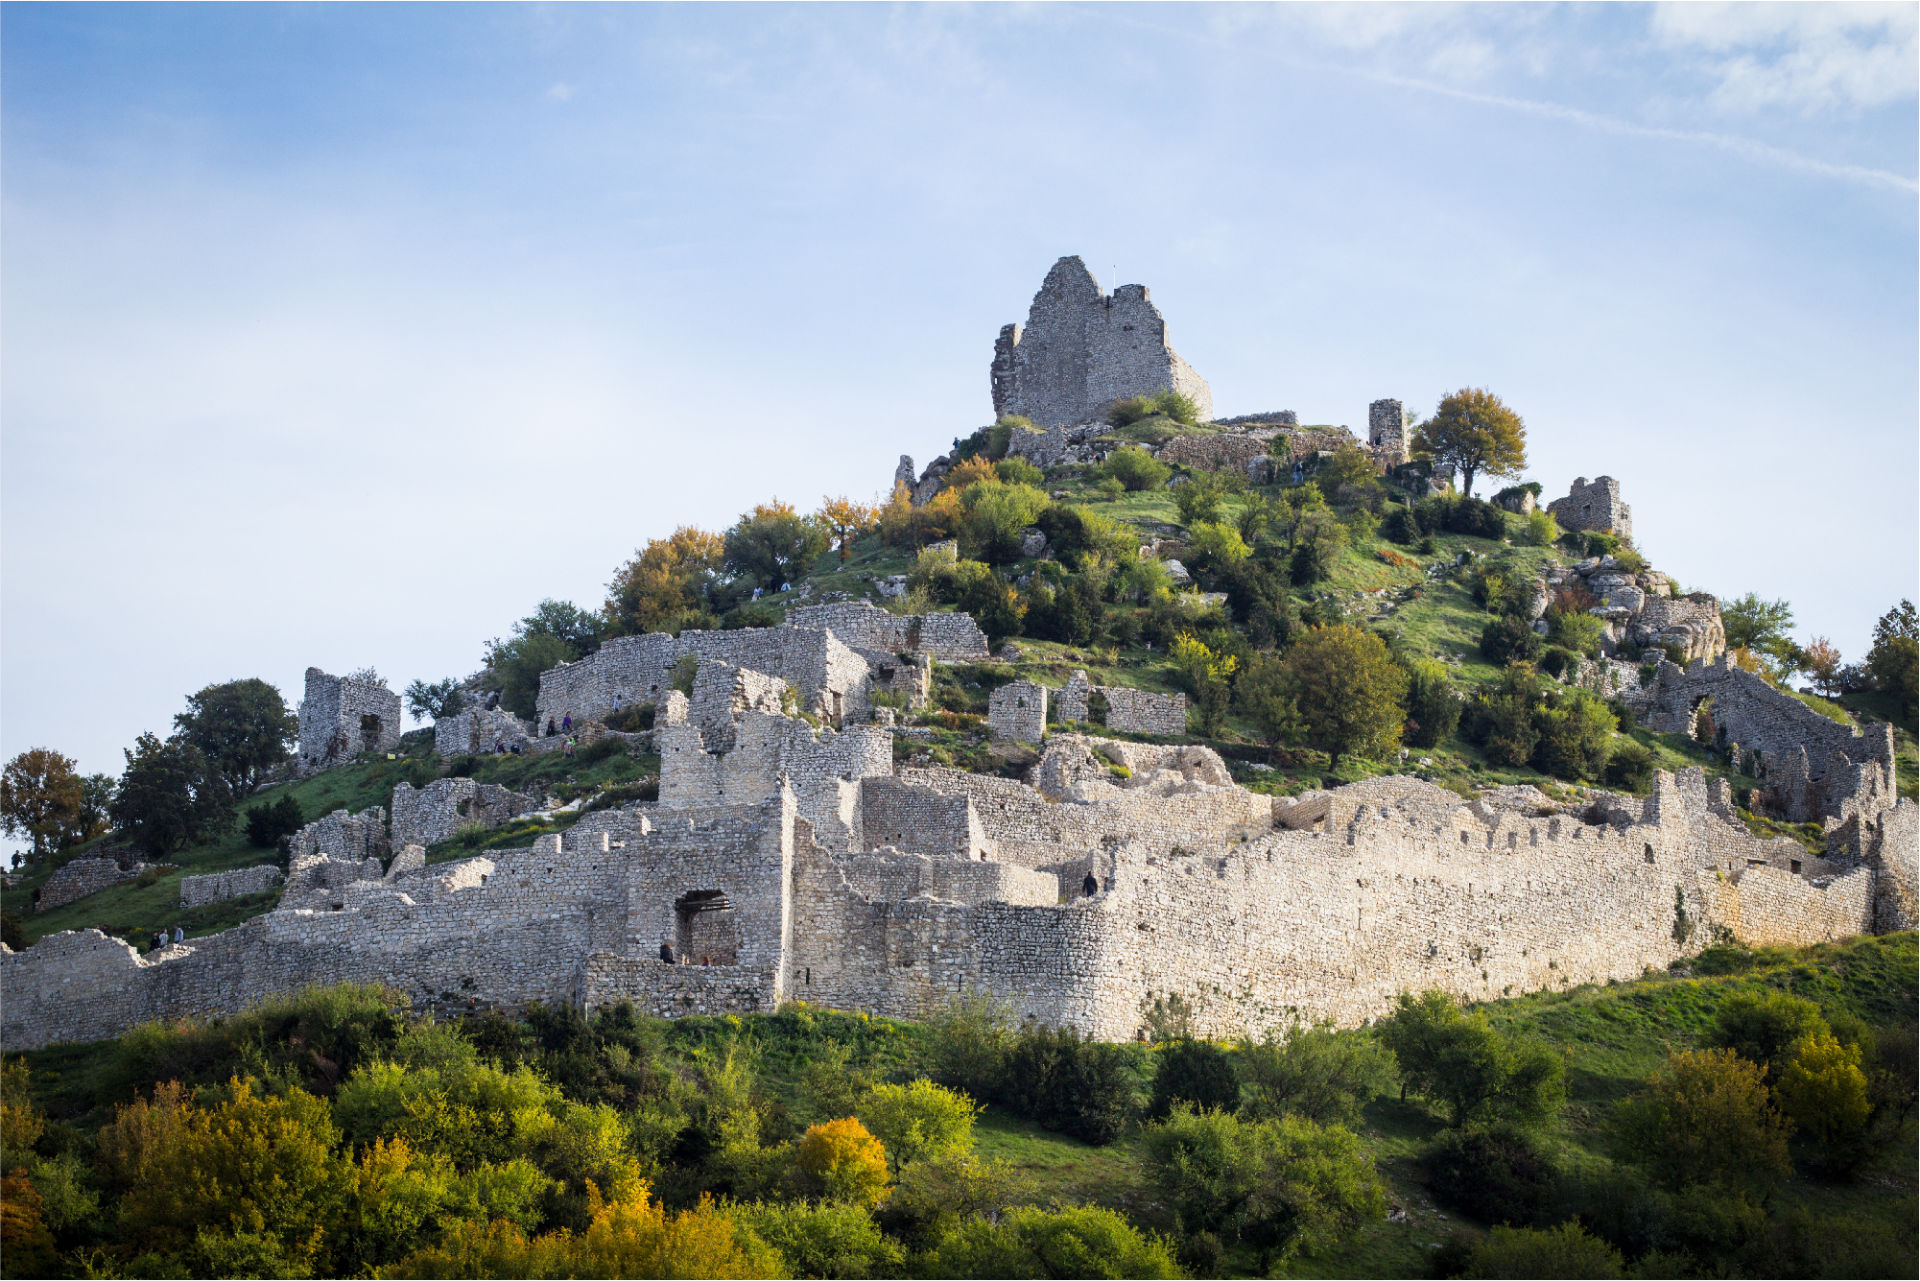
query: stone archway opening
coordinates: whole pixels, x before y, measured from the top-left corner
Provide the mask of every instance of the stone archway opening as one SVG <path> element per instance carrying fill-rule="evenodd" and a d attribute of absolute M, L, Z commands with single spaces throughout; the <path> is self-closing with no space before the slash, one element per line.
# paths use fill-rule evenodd
<path fill-rule="evenodd" d="M 675 903 L 676 929 L 676 950 L 692 965 L 733 965 L 737 963 L 739 940 L 734 908 L 722 890 L 696 890 L 681 896 Z"/>

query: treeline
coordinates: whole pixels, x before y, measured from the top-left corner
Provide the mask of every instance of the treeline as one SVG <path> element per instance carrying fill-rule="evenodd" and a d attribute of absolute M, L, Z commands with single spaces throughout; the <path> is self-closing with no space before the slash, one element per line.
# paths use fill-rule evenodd
<path fill-rule="evenodd" d="M 1168 1276 L 1266 1272 L 1287 1260 L 1342 1250 L 1385 1216 L 1390 1194 L 1367 1135 L 1383 1125 L 1423 1135 L 1416 1175 L 1438 1201 L 1497 1230 L 1449 1244 L 1438 1260 L 1446 1276 L 1878 1275 L 1912 1255 L 1912 1238 L 1860 1214 L 1810 1214 L 1784 1192 L 1792 1178 L 1833 1198 L 1911 1157 L 1914 1118 L 1913 935 L 1830 948 L 1817 965 L 1720 948 L 1700 958 L 1697 972 L 1750 970 L 1752 977 L 1665 985 L 1599 1010 L 1601 1040 L 1665 1004 L 1688 1009 L 1698 1028 L 1647 1078 L 1569 1108 L 1570 1065 L 1591 1073 L 1614 1049 L 1553 1040 L 1493 1009 L 1464 1010 L 1437 992 L 1408 996 L 1369 1030 L 1301 1027 L 1219 1043 L 1189 1034 L 1192 1013 L 1173 1001 L 1145 1012 L 1154 1040 L 1114 1045 L 1013 1022 L 989 1002 L 963 1002 L 925 1028 L 795 1006 L 776 1015 L 660 1023 L 618 1006 L 586 1019 L 567 1008 L 431 1022 L 376 988 L 317 989 L 215 1024 L 148 1025 L 82 1058 L 57 1050 L 4 1066 L 0 1162 L 6 1179 L 0 1265 L 8 1275 Z M 1137 1168 L 1152 1204 L 1132 1218 L 1100 1205 L 1033 1205 L 1038 1193 L 1018 1171 L 976 1151 L 975 1124 L 983 1103 L 1118 1153 Z M 1823 1004 L 1783 991 L 1783 980 L 1826 994 Z"/>

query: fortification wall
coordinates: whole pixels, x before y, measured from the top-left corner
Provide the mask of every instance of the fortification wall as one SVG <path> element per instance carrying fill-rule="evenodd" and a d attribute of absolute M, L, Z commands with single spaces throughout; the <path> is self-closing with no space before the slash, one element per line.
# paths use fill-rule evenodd
<path fill-rule="evenodd" d="M 532 728 L 505 709 L 469 707 L 449 717 L 436 720 L 434 727 L 434 750 L 447 760 L 461 755 L 491 752 L 497 745 L 508 750 L 517 744 L 524 750 L 535 748 L 535 734 Z"/>
<path fill-rule="evenodd" d="M 375 806 L 354 815 L 341 808 L 304 826 L 290 838 L 290 856 L 295 858 L 325 854 L 354 861 L 369 859 L 384 860 L 391 849 L 387 833 L 387 814 L 385 808 Z"/>
<path fill-rule="evenodd" d="M 892 773 L 891 735 L 884 728 L 857 725 L 843 731 L 814 730 L 802 720 L 747 711 L 732 730 L 729 750 L 719 751 L 697 724 L 665 724 L 655 731 L 661 757 L 660 804 L 663 810 L 709 805 L 757 802 L 777 791 L 783 778 L 790 784 L 800 813 L 836 849 L 859 845 L 858 780 Z"/>
<path fill-rule="evenodd" d="M 797 607 L 788 611 L 785 626 L 829 631 L 851 648 L 882 651 L 898 655 L 924 655 L 943 662 L 968 662 L 986 659 L 989 653 L 986 637 L 969 614 L 961 612 L 898 616 L 867 602 L 841 602 Z"/>
<path fill-rule="evenodd" d="M 1547 510 L 1563 528 L 1570 530 L 1612 532 L 1631 543 L 1632 531 L 1630 508 L 1622 499 L 1619 481 L 1607 476 L 1600 476 L 1590 482 L 1584 477 L 1575 478 L 1567 496 L 1554 500 L 1547 505 Z"/>
<path fill-rule="evenodd" d="M 1785 766 L 1790 757 L 1803 752 L 1807 763 L 1822 774 L 1834 753 L 1855 761 L 1872 759 L 1889 750 L 1880 740 L 1864 738 L 1848 726 L 1831 721 L 1723 656 L 1713 663 L 1691 662 L 1685 670 L 1663 659 L 1652 684 L 1638 699 L 1643 723 L 1660 732 L 1693 734 L 1700 700 L 1711 698 L 1714 726 L 1726 733 L 1727 741 L 1760 754 L 1760 768 L 1770 772 Z"/>
<path fill-rule="evenodd" d="M 448 777 L 430 783 L 418 790 L 403 781 L 394 788 L 391 807 L 390 844 L 397 847 L 412 844 L 428 846 L 450 839 L 470 824 L 493 828 L 535 807 L 533 798 L 498 785 L 477 783 L 469 777 Z"/>
<path fill-rule="evenodd" d="M 77 900 L 126 881 L 137 879 L 146 864 L 136 864 L 132 869 L 124 869 L 112 858 L 80 857 L 72 859 L 55 871 L 42 886 L 35 903 L 35 911 L 45 911 Z"/>
<path fill-rule="evenodd" d="M 183 877 L 180 883 L 181 908 L 189 908 L 243 896 L 268 892 L 279 888 L 286 877 L 277 865 L 264 864 L 217 873 Z"/>

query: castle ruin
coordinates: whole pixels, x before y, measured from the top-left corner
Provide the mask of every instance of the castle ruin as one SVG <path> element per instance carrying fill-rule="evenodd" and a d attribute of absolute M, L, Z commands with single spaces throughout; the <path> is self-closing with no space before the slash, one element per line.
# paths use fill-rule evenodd
<path fill-rule="evenodd" d="M 394 751 L 403 732 L 401 697 L 384 685 L 352 677 L 335 677 L 314 666 L 305 672 L 305 693 L 298 712 L 299 744 L 294 766 L 297 774 L 310 774 L 348 762 L 364 751 Z"/>
<path fill-rule="evenodd" d="M 1321 1017 L 1352 1025 L 1388 1011 L 1397 992 L 1436 986 L 1464 1000 L 1640 976 L 1729 935 L 1751 944 L 1799 945 L 1914 924 L 1918 809 L 1892 795 L 1888 746 L 1837 727 L 1790 699 L 1771 699 L 1723 665 L 1674 669 L 1628 699 L 1663 724 L 1709 699 L 1774 785 L 1806 792 L 1833 829 L 1828 856 L 1747 832 L 1725 783 L 1661 772 L 1646 799 L 1604 793 L 1563 805 L 1529 789 L 1499 789 L 1470 802 L 1418 778 L 1389 776 L 1286 799 L 1243 790 L 1212 750 L 1056 733 L 1026 781 L 894 764 L 893 729 L 854 718 L 817 728 L 790 714 L 787 679 L 707 655 L 688 695 L 668 688 L 654 730 L 662 763 L 659 800 L 595 813 L 528 846 L 430 866 L 414 843 L 387 862 L 383 811 L 331 815 L 298 840 L 279 907 L 227 931 L 145 955 L 95 930 L 55 933 L 24 952 L 0 951 L 0 1037 L 11 1050 L 117 1035 L 144 1019 L 219 1015 L 323 979 L 390 983 L 430 1009 L 568 1002 L 589 1010 L 625 1000 L 656 1016 L 774 1009 L 786 999 L 919 1018 L 970 992 L 1008 1001 L 1021 1015 L 1109 1040 L 1134 1036 L 1152 1002 L 1177 996 L 1194 1009 L 1198 1032 L 1259 1032 Z M 1824 767 L 1812 800 L 1803 759 Z"/>
<path fill-rule="evenodd" d="M 1129 284 L 1106 295 L 1079 256 L 1058 259 L 1033 299 L 1026 323 L 1002 326 L 989 373 L 995 415 L 1022 415 L 1040 428 L 1062 427 L 1097 421 L 1116 401 L 1170 389 L 1192 399 L 1203 421 L 1213 414 L 1209 385 L 1170 347 L 1164 319 L 1143 285 Z"/>

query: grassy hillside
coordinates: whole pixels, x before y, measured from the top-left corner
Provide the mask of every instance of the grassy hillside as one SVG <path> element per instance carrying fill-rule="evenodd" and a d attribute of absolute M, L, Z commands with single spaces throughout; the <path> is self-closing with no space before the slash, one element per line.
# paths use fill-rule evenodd
<path fill-rule="evenodd" d="M 1799 951 L 1718 949 L 1672 974 L 1489 1003 L 1478 1010 L 1498 1032 L 1545 1045 L 1566 1070 L 1566 1098 L 1534 1131 L 1548 1167 L 1535 1223 L 1576 1220 L 1619 1245 L 1645 1276 L 1910 1275 L 1916 1248 L 1913 1041 L 1917 953 L 1912 933 Z M 583 1225 L 581 1205 L 562 1190 L 584 1170 L 630 1160 L 669 1206 L 693 1206 L 703 1192 L 747 1202 L 803 1199 L 790 1144 L 811 1125 L 869 1108 L 868 1083 L 943 1077 L 981 1052 L 963 1023 L 923 1025 L 794 1007 L 775 1015 L 644 1021 L 616 1009 L 586 1023 L 564 1010 L 436 1027 L 385 1014 L 391 1003 L 357 989 L 276 1003 L 213 1027 L 148 1028 L 115 1042 L 29 1053 L 26 1090 L 49 1124 L 39 1141 L 6 1154 L 46 1185 L 57 1254 L 39 1275 L 168 1267 L 195 1275 L 196 1251 L 163 1234 L 166 1216 L 140 1195 L 99 1135 L 123 1105 L 176 1078 L 208 1109 L 226 1099 L 229 1073 L 252 1074 L 268 1096 L 310 1090 L 363 1145 L 398 1119 L 368 1130 L 363 1078 L 387 1058 L 435 1072 L 452 1082 L 474 1051 L 508 1069 L 524 1066 L 557 1091 L 547 1103 L 532 1085 L 512 1086 L 513 1107 L 547 1109 L 550 1139 L 526 1147 L 526 1115 L 475 1114 L 497 1134 L 489 1153 L 522 1152 L 559 1187 L 538 1201 L 527 1228 Z M 1120 1091 L 1127 1111 L 1112 1142 L 1088 1143 L 1058 1133 L 1061 1117 L 995 1098 L 972 1129 L 972 1165 L 957 1150 L 891 1171 L 899 1187 L 871 1216 L 855 1210 L 875 1275 L 1004 1275 L 1019 1259 L 1003 1254 L 969 1272 L 939 1245 L 977 1213 L 1005 1214 L 1012 1205 L 1108 1207 L 1143 1234 L 1164 1236 L 1181 1269 L 1198 1276 L 1459 1276 L 1490 1225 L 1455 1207 L 1427 1164 L 1448 1126 L 1441 1109 L 1387 1081 L 1360 1113 L 1358 1159 L 1384 1182 L 1380 1210 L 1318 1245 L 1266 1260 L 1254 1240 L 1200 1239 L 1179 1218 L 1174 1187 L 1152 1161 L 1154 1125 L 1143 1112 L 1157 1073 L 1176 1058 L 1172 1041 L 1119 1046 L 1120 1074 L 1097 1088 Z M 1618 1157 L 1614 1114 L 1674 1052 L 1711 1043 L 1716 1019 L 1730 998 L 1783 993 L 1812 1002 L 1876 1075 L 1872 1151 L 1848 1174 L 1823 1173 L 1807 1136 L 1794 1139 L 1794 1173 L 1737 1224 L 1641 1220 L 1622 1208 L 1670 1206 Z M 452 1212 L 384 1239 L 343 1236 L 333 1265 L 385 1266 L 453 1229 Z M 1078 1265 L 1031 1275 L 1155 1275 L 1084 1257 Z M 790 1255 L 782 1275 L 868 1275 Z M 445 1133 L 406 1122 L 418 1154 L 442 1150 Z M 365 1150 L 333 1139 L 343 1161 Z M 171 1239 L 173 1254 L 139 1260 Z M 937 1232 L 924 1216 L 945 1205 Z M 12 1251 L 0 1268 L 22 1276 Z"/>

